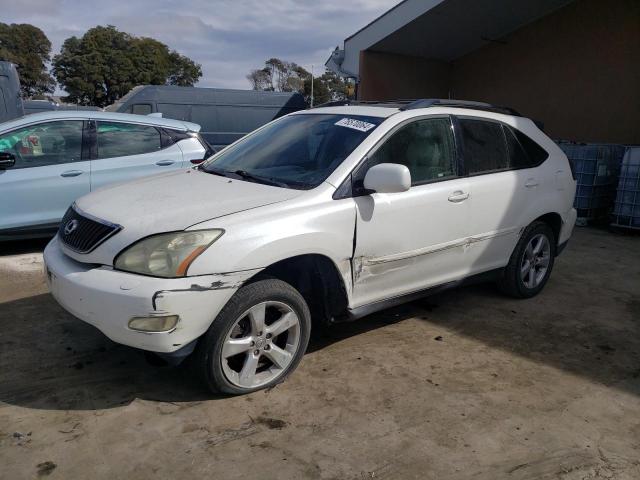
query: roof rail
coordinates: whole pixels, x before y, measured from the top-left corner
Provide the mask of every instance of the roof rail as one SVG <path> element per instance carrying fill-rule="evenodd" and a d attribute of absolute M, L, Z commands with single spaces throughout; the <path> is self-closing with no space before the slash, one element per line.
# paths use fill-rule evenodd
<path fill-rule="evenodd" d="M 498 106 L 483 102 L 448 99 L 400 99 L 396 100 L 375 101 L 347 100 L 331 101 L 312 107 L 317 108 L 337 106 L 375 106 L 391 108 L 397 108 L 402 111 L 422 108 L 437 107 L 450 107 L 465 108 L 509 115 L 518 116 L 522 116 L 519 112 L 514 109 L 508 107 Z"/>
<path fill-rule="evenodd" d="M 345 100 L 331 101 L 316 105 L 312 108 L 318 108 L 338 106 L 377 106 L 391 108 L 399 108 L 403 106 L 408 105 L 416 100 L 411 99 L 409 100 L 382 100 L 384 101 L 372 100 L 367 101 L 359 100 Z"/>
<path fill-rule="evenodd" d="M 448 107 L 467 108 L 471 109 L 517 116 L 523 116 L 518 112 L 512 108 L 493 105 L 488 103 L 473 101 L 446 99 L 420 99 L 412 102 L 407 105 L 400 108 L 400 110 L 408 110 L 441 106 L 442 107 Z"/>

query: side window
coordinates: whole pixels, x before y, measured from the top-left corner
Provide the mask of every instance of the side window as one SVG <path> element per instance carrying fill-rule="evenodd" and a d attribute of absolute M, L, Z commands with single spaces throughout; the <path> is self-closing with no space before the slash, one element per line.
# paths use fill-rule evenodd
<path fill-rule="evenodd" d="M 369 166 L 384 163 L 397 163 L 405 165 L 409 169 L 413 185 L 452 177 L 456 175 L 456 150 L 450 120 L 446 118 L 435 118 L 415 121 L 402 127 L 391 136 L 369 159 Z"/>
<path fill-rule="evenodd" d="M 100 159 L 143 154 L 161 150 L 161 137 L 159 131 L 154 127 L 124 123 L 116 122 L 98 122 L 97 129 L 97 158 Z"/>
<path fill-rule="evenodd" d="M 131 113 L 136 114 L 143 115 L 147 115 L 151 113 L 152 113 L 151 105 L 149 104 L 136 104 L 131 107 Z"/>
<path fill-rule="evenodd" d="M 470 175 L 484 173 L 501 170 L 509 168 L 509 157 L 502 127 L 499 123 L 480 120 L 461 118 L 460 123 L 463 140 L 463 146 L 465 167 L 466 173 Z"/>
<path fill-rule="evenodd" d="M 67 120 L 65 121 L 47 122 L 25 127 L 0 135 L 0 151 L 12 153 L 16 159 L 14 169 L 36 167 L 76 162 L 81 160 L 82 144 L 83 120 Z"/>

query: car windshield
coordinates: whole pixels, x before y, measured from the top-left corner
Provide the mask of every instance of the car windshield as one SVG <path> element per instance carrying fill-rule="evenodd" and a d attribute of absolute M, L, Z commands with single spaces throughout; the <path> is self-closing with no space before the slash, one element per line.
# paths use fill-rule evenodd
<path fill-rule="evenodd" d="M 324 181 L 337 167 L 384 119 L 377 117 L 350 115 L 320 114 L 313 113 L 287 116 L 245 137 L 224 151 L 212 157 L 200 167 L 205 172 L 290 188 L 307 189 L 314 188 Z"/>

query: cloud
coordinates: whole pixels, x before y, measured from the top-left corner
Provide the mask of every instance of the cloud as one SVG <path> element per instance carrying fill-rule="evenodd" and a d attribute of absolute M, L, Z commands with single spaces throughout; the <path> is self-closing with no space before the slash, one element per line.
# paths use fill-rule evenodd
<path fill-rule="evenodd" d="M 111 24 L 123 31 L 139 36 L 153 37 L 202 64 L 204 76 L 198 85 L 234 88 L 250 88 L 245 76 L 250 70 L 262 66 L 266 58 L 277 57 L 298 63 L 309 69 L 312 63 L 319 72 L 333 48 L 347 37 L 397 3 L 392 0 L 325 0 L 321 1 L 299 0 L 185 0 L 140 0 L 136 1 L 114 0 L 98 3 L 75 0 L 20 0 L 7 9 L 3 7 L 3 21 L 13 23 L 31 23 L 42 29 L 53 43 L 53 54 L 58 52 L 64 40 L 72 35 L 81 36 L 87 29 L 97 25 Z"/>

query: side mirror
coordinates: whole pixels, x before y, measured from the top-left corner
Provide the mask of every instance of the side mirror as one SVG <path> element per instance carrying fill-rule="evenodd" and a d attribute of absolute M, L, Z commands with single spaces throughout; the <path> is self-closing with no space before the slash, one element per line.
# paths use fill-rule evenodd
<path fill-rule="evenodd" d="M 408 191 L 411 185 L 411 176 L 407 167 L 403 165 L 392 163 L 381 163 L 370 168 L 367 172 L 364 179 L 364 187 L 368 190 L 372 190 L 379 193 L 394 193 Z"/>
<path fill-rule="evenodd" d="M 0 169 L 4 169 L 13 167 L 15 164 L 15 156 L 12 154 L 8 152 L 0 152 Z"/>

